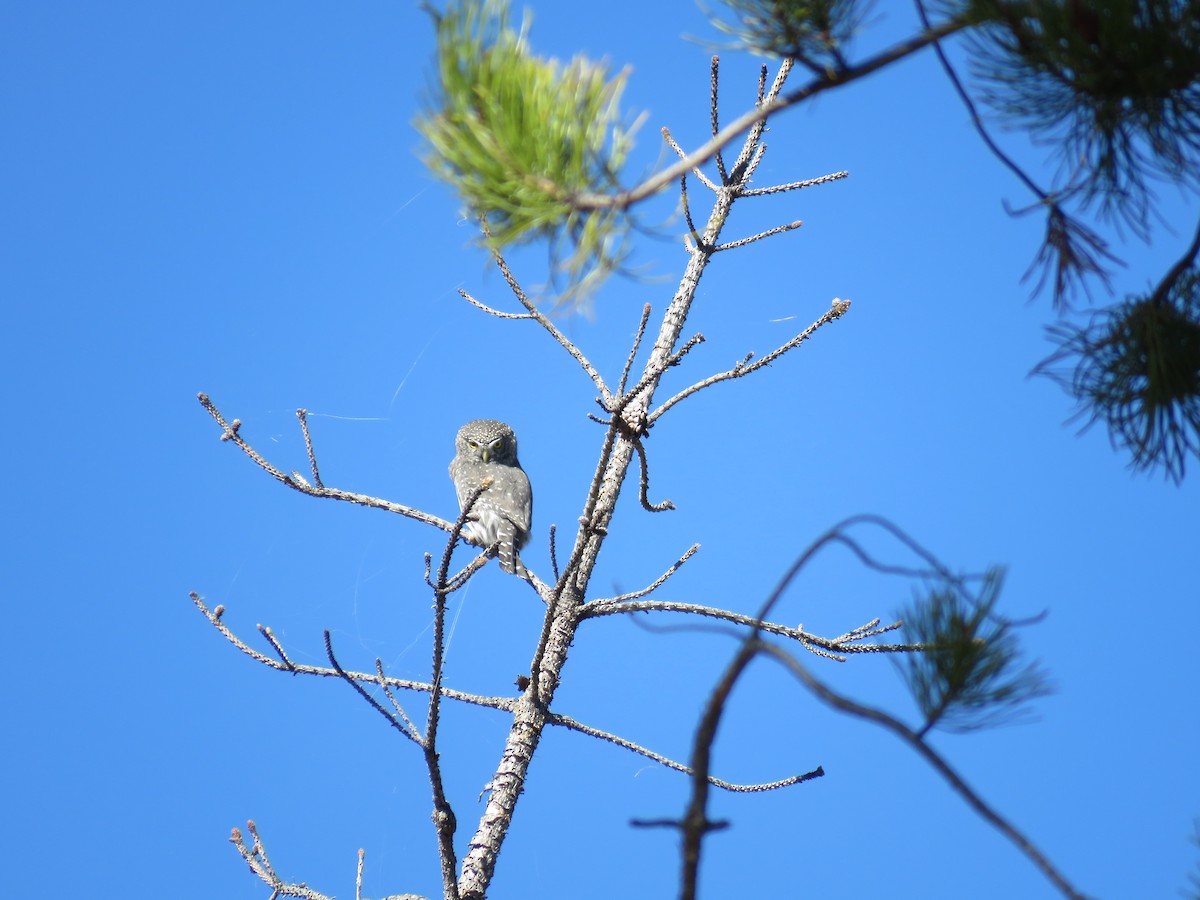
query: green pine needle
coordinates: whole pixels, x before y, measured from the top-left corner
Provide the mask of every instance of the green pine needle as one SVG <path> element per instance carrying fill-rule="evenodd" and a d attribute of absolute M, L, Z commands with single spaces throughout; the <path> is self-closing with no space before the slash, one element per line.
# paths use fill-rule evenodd
<path fill-rule="evenodd" d="M 586 198 L 615 190 L 618 172 L 631 146 L 631 131 L 621 128 L 619 102 L 628 72 L 610 78 L 604 65 L 579 56 L 567 63 L 533 56 L 527 40 L 528 17 L 519 32 L 509 26 L 507 4 L 501 0 L 461 0 L 436 17 L 438 80 L 436 106 L 420 118 L 416 125 L 429 144 L 428 163 L 433 171 L 456 188 L 473 217 L 486 220 L 492 245 L 498 249 L 541 239 L 549 241 L 558 273 L 567 277 L 567 296 L 579 300 L 623 261 L 629 222 L 625 212 L 609 207 L 591 208 Z"/>
<path fill-rule="evenodd" d="M 906 655 L 903 670 L 911 691 L 925 718 L 922 734 L 935 727 L 961 733 L 1010 721 L 1019 715 L 1030 700 L 1048 693 L 1046 682 L 1036 664 L 1020 666 L 1020 654 L 1012 624 L 994 615 L 1003 581 L 1003 569 L 993 568 L 985 575 L 978 599 L 968 595 L 962 583 L 954 580 L 938 586 L 901 614 L 907 642 L 925 645 L 925 652 Z"/>

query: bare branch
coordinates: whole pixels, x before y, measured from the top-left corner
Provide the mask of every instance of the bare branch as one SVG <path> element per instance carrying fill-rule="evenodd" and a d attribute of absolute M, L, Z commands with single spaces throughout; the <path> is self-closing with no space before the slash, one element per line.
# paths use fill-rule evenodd
<path fill-rule="evenodd" d="M 549 531 L 549 547 L 553 576 L 556 582 L 559 580 L 560 575 L 557 558 L 556 545 L 556 525 L 551 524 Z"/>
<path fill-rule="evenodd" d="M 680 176 L 680 186 L 681 204 L 688 230 L 684 237 L 684 248 L 686 252 L 691 253 L 698 248 L 700 234 L 692 218 L 687 190 L 687 174 Z"/>
<path fill-rule="evenodd" d="M 815 178 L 769 187 L 749 189 L 742 191 L 742 197 L 748 197 L 759 196 L 801 189 L 831 182 L 849 177 L 849 172 L 844 170 Z"/>
<path fill-rule="evenodd" d="M 713 248 L 714 253 L 737 248 L 771 236 L 800 228 L 804 224 L 799 219 L 790 223 L 770 229 L 752 236 L 735 241 L 723 244 Z"/>
<path fill-rule="evenodd" d="M 609 742 L 659 763 L 663 766 L 690 776 L 695 773 L 687 766 L 616 735 L 586 725 L 565 715 L 550 713 L 546 719 L 549 724 L 561 726 Z M 728 782 L 711 775 L 707 776 L 709 783 L 724 790 L 737 793 L 750 793 L 771 791 L 807 781 L 824 774 L 823 770 L 819 767 L 814 771 L 767 783 L 739 784 Z"/>
<path fill-rule="evenodd" d="M 327 657 L 336 673 L 348 684 L 371 706 L 378 712 L 395 728 L 406 737 L 415 742 L 421 743 L 416 733 L 405 727 L 405 723 L 400 720 L 393 714 L 387 710 L 360 685 L 357 680 L 344 670 L 337 660 L 332 647 L 331 634 L 329 630 L 324 630 L 324 644 Z"/>
<path fill-rule="evenodd" d="M 744 188 L 749 182 L 764 157 L 767 148 L 767 144 L 758 144 L 749 162 L 744 167 L 738 166 L 731 175 L 731 179 L 735 177 L 739 180 L 730 185 L 731 189 L 736 189 L 740 196 L 743 192 Z"/>
<path fill-rule="evenodd" d="M 296 414 L 300 422 L 305 445 L 315 485 L 319 488 L 324 487 L 321 480 L 309 429 L 307 419 L 307 410 L 301 408 L 296 410 Z"/>
<path fill-rule="evenodd" d="M 634 448 L 638 456 L 640 469 L 639 490 L 639 502 L 644 509 L 650 512 L 661 512 L 675 509 L 674 504 L 668 499 L 653 505 L 648 498 L 649 483 L 648 466 L 645 450 L 640 440 L 634 440 Z"/>
<path fill-rule="evenodd" d="M 258 466 L 282 483 L 309 496 L 345 501 L 368 507 L 381 509 L 407 517 L 446 531 L 451 529 L 453 523 L 410 507 L 366 495 L 305 483 L 292 475 L 285 474 L 266 460 L 240 436 L 240 420 L 227 421 L 205 393 L 199 393 L 198 398 L 200 403 L 223 429 L 222 440 L 233 442 Z"/>
<path fill-rule="evenodd" d="M 643 308 L 639 324 L 628 356 L 620 377 L 617 389 L 617 395 L 624 395 L 628 378 L 645 333 L 652 309 L 648 302 Z"/>
<path fill-rule="evenodd" d="M 607 411 L 619 416 L 638 399 L 647 388 L 658 381 L 667 368 L 678 366 L 685 355 L 705 341 L 703 334 L 697 333 L 687 340 L 679 350 L 667 356 L 660 365 L 652 368 L 648 366 L 643 376 L 635 386 L 620 396 L 613 407 L 604 407 Z M 641 433 L 645 428 L 636 428 L 634 433 Z M 628 431 L 618 422 L 618 427 Z M 603 424 L 609 423 L 596 419 Z M 709 253 L 716 252 L 709 248 Z"/>
<path fill-rule="evenodd" d="M 731 369 L 711 376 L 681 391 L 658 407 L 648 418 L 650 423 L 654 422 L 672 407 L 687 397 L 707 387 L 727 380 L 742 377 L 767 365 L 785 353 L 797 347 L 815 333 L 819 328 L 840 318 L 850 307 L 850 300 L 835 299 L 830 309 L 810 326 L 791 340 L 750 365 L 751 353 Z"/>
<path fill-rule="evenodd" d="M 492 316 L 504 319 L 532 319 L 535 317 L 528 313 L 511 313 L 500 311 L 486 305 L 479 301 L 466 291 L 460 288 L 458 292 L 463 298 L 473 305 Z"/>
<path fill-rule="evenodd" d="M 492 248 L 493 257 L 511 291 L 518 300 L 527 310 L 531 318 L 544 328 L 576 361 L 591 379 L 607 403 L 611 402 L 612 394 L 600 374 L 579 349 L 564 335 L 551 322 L 529 299 L 520 286 L 498 249 Z M 482 227 L 486 236 L 491 237 L 485 221 Z"/>
<path fill-rule="evenodd" d="M 272 646 L 288 670 L 292 671 L 296 671 L 296 666 L 290 659 L 270 628 L 259 623 L 256 627 Z"/>
<path fill-rule="evenodd" d="M 719 133 L 719 106 L 718 102 L 719 60 L 718 55 L 712 55 L 710 65 L 710 120 L 712 137 L 716 138 Z M 723 183 L 728 183 L 728 174 L 726 170 L 721 150 L 719 147 L 715 153 L 715 162 Z"/>
<path fill-rule="evenodd" d="M 602 598 L 585 603 L 581 608 L 580 620 L 603 613 L 592 612 L 598 605 L 613 604 L 634 600 L 649 594 L 666 582 L 679 568 L 699 550 L 700 546 L 697 542 L 691 546 L 672 566 L 650 585 L 638 591 L 624 594 L 609 598 Z"/>
<path fill-rule="evenodd" d="M 663 127 L 661 131 L 663 138 L 679 157 L 686 158 L 687 154 L 674 139 L 667 128 Z M 692 167 L 691 171 L 704 185 L 714 192 L 718 192 L 721 189 L 709 179 L 701 169 L 697 167 Z M 681 173 L 680 177 L 682 178 L 685 173 Z"/>
<path fill-rule="evenodd" d="M 482 494 L 492 485 L 492 478 L 484 478 L 466 499 L 447 540 L 434 589 L 435 607 L 431 688 L 428 706 L 427 724 L 423 743 L 424 758 L 431 785 L 433 804 L 433 819 L 437 836 L 443 881 L 443 889 L 446 900 L 459 900 L 457 877 L 458 860 L 453 841 L 457 826 L 455 814 L 445 792 L 437 744 L 441 702 L 445 647 L 444 626 L 451 558 L 460 536 Z"/>
<path fill-rule="evenodd" d="M 423 745 L 424 740 L 419 731 L 393 693 L 383 670 L 382 660 L 376 657 L 376 672 L 385 695 L 409 731 L 417 742 Z"/>
<path fill-rule="evenodd" d="M 290 897 L 306 900 L 334 900 L 330 896 L 319 893 L 303 884 L 285 883 L 276 873 L 270 863 L 256 828 L 254 821 L 250 820 L 247 824 L 247 828 L 253 839 L 251 847 L 246 846 L 240 829 L 232 828 L 230 840 L 253 873 L 271 888 L 273 898 Z"/>
<path fill-rule="evenodd" d="M 193 592 L 189 596 L 200 611 L 219 632 L 241 652 L 267 667 L 287 673 L 344 679 L 348 677 L 363 684 L 376 684 L 418 692 L 429 693 L 433 686 L 426 683 L 392 677 L 382 678 L 377 674 L 315 666 L 299 663 L 281 662 L 257 651 L 250 647 L 228 628 L 214 609 L 210 610 L 197 593 Z M 478 695 L 442 687 L 443 697 L 473 705 L 511 712 L 515 701 L 508 697 Z"/>
<path fill-rule="evenodd" d="M 839 637 L 830 639 L 804 631 L 803 626 L 794 628 L 716 607 L 676 601 L 634 600 L 614 600 L 598 600 L 585 605 L 580 612 L 580 620 L 605 616 L 650 612 L 675 612 L 711 618 L 781 636 L 798 642 L 812 651 L 838 662 L 846 662 L 846 657 L 835 654 L 859 654 L 916 652 L 926 649 L 922 644 L 861 644 L 857 642 L 886 633 L 901 627 L 902 623 L 896 622 L 877 628 L 878 618 Z"/>

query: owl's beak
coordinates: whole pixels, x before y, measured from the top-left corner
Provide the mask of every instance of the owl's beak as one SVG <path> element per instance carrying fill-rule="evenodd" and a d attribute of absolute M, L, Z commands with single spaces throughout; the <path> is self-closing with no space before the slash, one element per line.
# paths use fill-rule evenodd
<path fill-rule="evenodd" d="M 481 451 L 482 460 L 485 464 L 488 463 L 490 454 L 490 449 L 486 448 Z"/>

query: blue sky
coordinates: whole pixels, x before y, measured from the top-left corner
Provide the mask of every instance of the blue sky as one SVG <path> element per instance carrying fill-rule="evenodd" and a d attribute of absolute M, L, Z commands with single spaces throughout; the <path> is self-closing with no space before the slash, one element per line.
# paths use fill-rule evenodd
<path fill-rule="evenodd" d="M 512 309 L 451 193 L 424 170 L 412 121 L 429 89 L 432 28 L 413 3 L 91 4 L 9 4 L 0 33 L 5 163 L 0 269 L 7 312 L 4 345 L 7 649 L 3 896 L 35 897 L 71 884 L 93 897 L 266 897 L 226 841 L 230 828 L 254 817 L 280 872 L 330 894 L 352 896 L 356 848 L 367 849 L 367 896 L 440 890 L 420 757 L 342 684 L 286 678 L 238 655 L 192 608 L 188 590 L 227 606 L 226 622 L 256 645 L 255 623 L 270 624 L 297 661 L 321 662 L 321 630 L 330 628 L 344 664 L 422 679 L 429 671 L 430 597 L 421 580 L 423 552 L 441 550 L 441 534 L 406 520 L 287 492 L 219 438 L 194 396 L 205 390 L 260 451 L 285 470 L 306 466 L 294 409 L 308 408 L 325 482 L 452 516 L 455 496 L 445 473 L 458 425 L 479 416 L 513 423 L 537 499 L 529 564 L 547 572 L 546 528 L 574 523 L 600 446 L 590 382 L 533 324 L 490 319 L 457 299 L 456 289 Z M 592 586 L 595 597 L 643 586 L 695 541 L 703 547 L 659 596 L 753 611 L 802 547 L 839 518 L 866 511 L 891 517 L 957 570 L 1007 565 L 1004 613 L 1047 618 L 1021 636 L 1056 685 L 1032 723 L 933 743 L 1085 891 L 1102 897 L 1173 896 L 1197 862 L 1187 838 L 1200 811 L 1196 551 L 1200 520 L 1196 473 L 1181 487 L 1129 472 L 1100 430 L 1077 436 L 1061 390 L 1026 373 L 1046 354 L 1047 300 L 1030 302 L 1021 278 L 1040 241 L 1041 221 L 1004 214 L 1028 199 L 983 148 L 928 54 L 774 120 L 759 186 L 849 169 L 845 182 L 737 206 L 726 239 L 801 217 L 804 228 L 714 260 L 689 327 L 707 337 L 663 389 L 677 388 L 784 342 L 842 296 L 854 300 L 848 316 L 754 379 L 717 387 L 666 415 L 649 441 L 654 499 L 669 497 L 679 510 L 651 517 L 625 495 Z M 889 735 L 826 712 L 777 666 L 760 661 L 739 688 L 716 748 L 716 774 L 733 781 L 767 781 L 824 766 L 825 779 L 769 795 L 717 796 L 712 811 L 733 825 L 709 840 L 704 896 L 1047 897 L 1048 882 Z M 687 799 L 685 778 L 579 735 L 550 731 L 540 749 L 490 896 L 670 897 L 679 869 L 673 835 L 631 830 L 629 819 L 679 816 Z M 664 631 L 606 618 L 581 629 L 558 697 L 559 711 L 682 759 L 704 698 L 737 646 L 731 637 L 663 617 Z M 632 69 L 626 104 L 647 111 L 629 180 L 669 161 L 656 135 L 663 124 L 687 147 L 706 136 L 710 28 L 696 5 L 536 5 L 533 44 L 547 55 L 586 53 Z M 528 665 L 540 626 L 537 601 L 491 565 L 454 604 L 447 683 L 482 693 L 505 693 Z M 641 210 L 640 280 L 612 280 L 589 318 L 563 317 L 559 325 L 614 379 L 644 302 L 663 310 L 684 262 L 671 196 Z M 907 604 L 910 586 L 866 573 L 845 553 L 829 552 L 786 597 L 779 618 L 831 636 Z M 441 740 L 451 796 L 465 840 L 506 730 L 500 714 L 449 707 Z M 1186 245 L 1196 205 L 1166 185 L 1152 245 L 1125 245 L 1117 293 L 1144 290 Z M 893 665 L 879 658 L 829 663 L 804 660 L 837 688 L 914 720 Z M 751 102 L 756 62 L 726 52 L 721 96 L 729 119 Z M 864 48 L 910 28 L 907 5 L 879 4 Z M 531 288 L 546 279 L 544 247 L 512 253 L 515 272 Z M 1039 172 L 1044 156 L 1010 134 L 1006 142 Z M 863 535 L 880 553 L 903 559 L 894 545 Z"/>

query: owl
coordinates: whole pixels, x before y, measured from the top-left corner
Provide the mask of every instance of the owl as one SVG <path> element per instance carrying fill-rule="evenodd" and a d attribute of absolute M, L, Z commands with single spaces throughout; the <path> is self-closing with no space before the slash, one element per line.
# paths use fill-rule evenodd
<path fill-rule="evenodd" d="M 532 493 L 530 483 L 518 460 L 515 434 L 508 424 L 493 420 L 474 420 L 461 427 L 456 436 L 456 454 L 449 466 L 450 477 L 454 483 L 461 511 L 484 478 L 491 478 L 492 482 L 477 499 L 462 534 L 471 543 L 487 549 L 498 543 L 498 557 L 503 571 L 525 577 L 527 572 L 516 555 L 529 539 L 532 514 Z"/>

